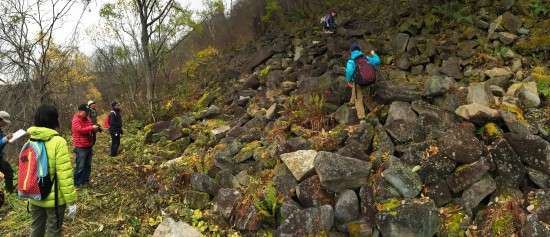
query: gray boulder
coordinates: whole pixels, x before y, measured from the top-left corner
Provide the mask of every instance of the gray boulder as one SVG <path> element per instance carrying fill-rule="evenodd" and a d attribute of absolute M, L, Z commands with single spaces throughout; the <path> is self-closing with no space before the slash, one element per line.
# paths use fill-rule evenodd
<path fill-rule="evenodd" d="M 219 211 L 226 220 L 229 220 L 232 214 L 235 207 L 239 202 L 241 199 L 242 195 L 238 190 L 232 189 L 225 189 L 223 188 L 218 191 L 217 200 L 217 207 Z"/>
<path fill-rule="evenodd" d="M 376 224 L 383 237 L 431 237 L 437 232 L 438 216 L 438 209 L 432 201 L 426 203 L 422 202 L 417 203 L 415 202 L 407 202 L 403 205 L 389 210 L 381 210 L 376 216 Z"/>
<path fill-rule="evenodd" d="M 426 161 L 422 163 L 421 167 L 418 173 L 424 182 L 425 184 L 429 185 L 434 184 L 438 182 L 449 174 L 454 170 L 456 166 L 456 162 L 453 160 L 445 157 L 440 154 L 442 153 L 438 153 L 427 157 Z"/>
<path fill-rule="evenodd" d="M 333 207 L 329 205 L 326 205 L 318 207 L 307 208 L 303 210 L 299 210 L 293 213 L 285 220 L 280 225 L 277 230 L 276 236 L 317 236 L 324 233 L 325 234 L 329 232 L 333 228 L 334 220 Z"/>
<path fill-rule="evenodd" d="M 338 108 L 335 114 L 335 119 L 338 123 L 339 124 L 344 125 L 357 124 L 359 120 L 357 116 L 357 113 L 355 108 L 347 105 L 346 103 Z"/>
<path fill-rule="evenodd" d="M 537 186 L 541 188 L 546 189 L 550 188 L 550 175 L 536 169 L 529 167 L 527 167 L 527 172 L 528 176 L 532 182 L 536 184 Z"/>
<path fill-rule="evenodd" d="M 441 154 L 444 158 L 449 158 L 461 163 L 473 163 L 479 159 L 483 151 L 482 143 L 476 138 L 472 130 L 461 124 L 457 124 L 452 127 L 447 132 L 440 136 L 437 140 L 439 145 L 439 149 Z"/>
<path fill-rule="evenodd" d="M 359 201 L 356 193 L 352 190 L 345 190 L 339 194 L 334 209 L 334 215 L 335 219 L 341 223 L 346 223 L 358 219 L 360 214 L 359 205 Z"/>
<path fill-rule="evenodd" d="M 499 177 L 497 177 L 497 182 L 503 184 L 508 187 L 518 187 L 524 179 L 526 173 L 526 169 L 520 159 L 506 140 L 500 139 L 494 143 L 489 150 L 489 154 L 490 156 L 496 164 Z"/>
<path fill-rule="evenodd" d="M 456 109 L 455 112 L 456 114 L 464 119 L 477 124 L 482 124 L 486 123 L 490 121 L 494 121 L 501 117 L 499 111 L 483 105 L 474 103 L 474 104 L 463 105 Z"/>
<path fill-rule="evenodd" d="M 532 135 L 516 134 L 510 133 L 506 133 L 504 137 L 516 153 L 521 159 L 525 163 L 532 167 L 536 168 L 546 173 L 546 174 L 550 174 L 550 144 L 538 136 Z"/>
<path fill-rule="evenodd" d="M 425 82 L 424 87 L 424 93 L 423 91 L 424 96 L 437 96 L 445 94 L 451 87 L 454 83 L 454 79 L 450 77 L 436 76 L 432 76 Z"/>
<path fill-rule="evenodd" d="M 469 86 L 468 91 L 467 100 L 469 104 L 479 104 L 485 106 L 490 107 L 494 104 L 494 100 L 492 95 L 486 88 L 486 83 L 480 83 L 478 84 Z"/>
<path fill-rule="evenodd" d="M 387 132 L 395 139 L 399 142 L 405 143 L 411 140 L 412 138 L 414 126 L 416 124 L 417 116 L 412 109 L 410 103 L 406 102 L 394 101 L 391 105 L 388 113 L 388 117 L 384 126 Z"/>
<path fill-rule="evenodd" d="M 316 207 L 321 206 L 327 204 L 334 205 L 334 195 L 329 193 L 321 186 L 321 182 L 318 175 L 315 175 L 299 183 L 296 190 L 297 195 L 301 205 L 307 208 L 312 207 Z"/>
<path fill-rule="evenodd" d="M 338 154 L 342 156 L 350 157 L 358 159 L 364 161 L 370 161 L 368 156 L 365 152 L 364 146 L 362 144 L 355 140 L 348 140 L 347 145 L 340 149 L 337 153 Z"/>
<path fill-rule="evenodd" d="M 482 159 L 472 164 L 466 165 L 462 165 L 466 167 L 460 167 L 451 174 L 446 177 L 445 179 L 449 187 L 453 192 L 457 193 L 467 188 L 479 180 L 491 169 L 491 165 L 487 159 Z"/>
<path fill-rule="evenodd" d="M 527 215 L 523 231 L 523 236 L 528 237 L 545 237 L 550 236 L 550 229 L 540 222 L 536 216 L 537 215 L 529 214 L 531 215 Z"/>
<path fill-rule="evenodd" d="M 292 173 L 296 179 L 296 180 L 300 181 L 314 174 L 314 161 L 316 154 L 317 156 L 317 151 L 313 150 L 302 150 L 298 151 L 289 153 L 281 154 L 281 159 Z"/>
<path fill-rule="evenodd" d="M 441 207 L 448 203 L 452 201 L 452 196 L 449 188 L 445 180 L 441 179 L 436 183 L 432 185 L 428 186 L 428 190 L 426 194 L 426 196 L 433 200 L 435 204 L 437 207 Z"/>
<path fill-rule="evenodd" d="M 491 177 L 485 176 L 486 177 L 477 182 L 472 185 L 463 192 L 462 197 L 462 202 L 464 207 L 468 209 L 472 209 L 478 206 L 481 201 L 490 194 L 494 192 L 497 188 L 496 183 Z"/>
<path fill-rule="evenodd" d="M 199 173 L 192 173 L 190 177 L 191 187 L 192 185 L 193 190 L 204 192 L 214 196 L 218 193 L 218 186 L 215 180 L 213 179 L 209 176 L 205 174 Z"/>
<path fill-rule="evenodd" d="M 422 96 L 421 92 L 416 91 L 399 87 L 377 86 L 376 91 L 375 98 L 380 99 L 380 100 L 389 102 L 394 101 L 399 101 L 410 102 L 423 99 L 422 98 Z"/>
<path fill-rule="evenodd" d="M 382 172 L 382 176 L 402 193 L 404 197 L 409 198 L 413 198 L 417 196 L 420 192 L 422 188 L 422 181 L 419 175 L 411 170 L 410 168 L 405 165 L 397 158 L 391 155 L 386 162 L 386 169 Z"/>
<path fill-rule="evenodd" d="M 458 80 L 464 78 L 464 75 L 461 68 L 461 59 L 457 57 L 452 57 L 446 60 L 443 60 L 442 65 L 438 70 L 441 73 L 448 76 Z"/>
<path fill-rule="evenodd" d="M 449 125 L 459 122 L 459 121 L 458 117 L 454 113 L 435 105 L 433 105 L 424 101 L 420 100 L 411 103 L 411 107 L 420 115 L 426 114 L 437 118 Z"/>
<path fill-rule="evenodd" d="M 517 17 L 510 12 L 508 11 L 502 15 L 502 25 L 506 30 L 511 32 L 515 34 L 519 34 L 519 31 L 522 25 L 522 21 Z"/>
<path fill-rule="evenodd" d="M 360 187 L 367 183 L 370 175 L 371 169 L 370 163 L 352 158 L 343 156 L 333 153 L 321 151 L 316 155 L 314 162 L 315 169 L 320 179 L 322 185 L 328 190 L 337 193 L 346 189 L 351 189 Z"/>
<path fill-rule="evenodd" d="M 203 236 L 198 230 L 186 223 L 179 221 L 177 222 L 173 219 L 169 217 L 164 219 L 162 223 L 156 228 L 152 236 L 155 237 L 201 237 Z"/>

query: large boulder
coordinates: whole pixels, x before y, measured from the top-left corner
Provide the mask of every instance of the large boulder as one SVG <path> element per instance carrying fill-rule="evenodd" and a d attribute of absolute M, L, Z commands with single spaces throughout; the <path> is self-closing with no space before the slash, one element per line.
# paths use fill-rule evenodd
<path fill-rule="evenodd" d="M 321 206 L 326 204 L 333 205 L 335 203 L 334 199 L 334 195 L 329 193 L 321 186 L 321 182 L 318 175 L 315 175 L 299 183 L 297 187 L 296 192 L 298 198 L 302 206 L 307 208 L 312 207 L 316 207 Z"/>
<path fill-rule="evenodd" d="M 334 213 L 335 219 L 341 223 L 346 223 L 355 220 L 359 217 L 360 213 L 359 206 L 359 200 L 355 191 L 351 190 L 345 190 L 339 194 L 337 200 L 336 204 L 334 208 Z"/>
<path fill-rule="evenodd" d="M 376 216 L 376 224 L 383 237 L 432 237 L 437 232 L 438 218 L 438 210 L 434 203 L 430 201 L 428 202 L 421 202 L 406 202 L 406 203 L 393 208 L 389 208 L 385 210 L 381 210 Z"/>
<path fill-rule="evenodd" d="M 328 190 L 337 193 L 346 189 L 351 189 L 360 187 L 367 183 L 370 175 L 371 169 L 370 163 L 353 158 L 341 156 L 337 154 L 328 152 L 321 151 L 316 155 L 314 162 L 315 169 L 323 186 Z"/>
<path fill-rule="evenodd" d="M 286 237 L 295 236 L 316 236 L 324 234 L 326 235 L 332 228 L 334 221 L 333 207 L 329 205 L 326 205 L 318 207 L 307 208 L 303 210 L 299 210 L 293 213 L 285 220 L 280 225 L 277 230 L 276 236 Z"/>
<path fill-rule="evenodd" d="M 463 192 L 462 199 L 463 206 L 468 209 L 472 209 L 478 206 L 481 201 L 490 194 L 494 192 L 497 188 L 496 183 L 491 177 L 485 176 L 484 178 L 477 182 L 472 185 Z"/>
<path fill-rule="evenodd" d="M 499 111 L 483 105 L 475 103 L 471 104 L 459 106 L 454 112 L 459 116 L 471 122 L 478 124 L 482 124 L 491 121 L 497 120 L 500 116 Z"/>
<path fill-rule="evenodd" d="M 546 174 L 550 174 L 550 144 L 538 136 L 532 135 L 518 134 L 510 133 L 506 133 L 504 137 L 516 153 L 521 159 L 525 163 L 546 173 Z"/>
<path fill-rule="evenodd" d="M 406 102 L 394 101 L 391 105 L 388 113 L 388 117 L 384 126 L 387 132 L 395 139 L 400 142 L 404 143 L 410 141 L 412 137 L 414 126 L 416 124 L 417 116 L 412 109 L 410 103 Z"/>
<path fill-rule="evenodd" d="M 461 163 L 472 163 L 476 161 L 480 158 L 483 151 L 482 143 L 476 138 L 471 128 L 469 128 L 462 124 L 457 124 L 452 127 L 447 132 L 440 136 L 437 140 L 439 145 L 439 149 L 441 154 L 444 158 L 449 158 Z"/>
<path fill-rule="evenodd" d="M 452 174 L 448 175 L 445 179 L 450 188 L 453 192 L 457 193 L 467 188 L 479 180 L 491 169 L 491 165 L 487 159 L 480 159 L 480 160 L 472 164 L 463 165 L 457 168 Z"/>
<path fill-rule="evenodd" d="M 521 184 L 525 177 L 526 169 L 520 159 L 506 140 L 502 139 L 496 141 L 489 150 L 489 154 L 493 160 L 496 164 L 499 177 L 497 177 L 497 182 L 509 187 L 517 187 Z"/>
<path fill-rule="evenodd" d="M 163 220 L 161 224 L 156 228 L 152 236 L 155 237 L 201 237 L 203 236 L 198 230 L 186 223 L 179 221 L 177 222 L 173 219 L 169 217 Z"/>
<path fill-rule="evenodd" d="M 281 159 L 292 173 L 297 180 L 300 181 L 314 174 L 314 161 L 316 154 L 317 156 L 317 151 L 313 150 L 301 150 L 299 151 L 289 153 L 281 154 Z"/>
<path fill-rule="evenodd" d="M 382 172 L 382 176 L 395 187 L 400 190 L 404 197 L 409 198 L 413 198 L 417 196 L 420 192 L 422 188 L 422 181 L 419 175 L 414 172 L 397 158 L 391 155 L 386 162 L 386 169 Z"/>

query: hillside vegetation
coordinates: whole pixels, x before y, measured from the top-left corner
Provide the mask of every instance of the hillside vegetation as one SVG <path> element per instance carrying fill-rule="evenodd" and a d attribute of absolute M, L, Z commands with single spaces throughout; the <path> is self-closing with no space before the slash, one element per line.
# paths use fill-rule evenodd
<path fill-rule="evenodd" d="M 164 236 L 175 233 L 191 236 L 197 232 L 207 236 L 550 236 L 550 81 L 548 33 L 550 26 L 548 1 L 369 1 L 328 1 L 322 5 L 307 1 L 267 0 L 249 33 L 250 40 L 234 37 L 230 47 L 215 40 L 200 42 L 200 33 L 195 32 L 181 42 L 199 48 L 178 65 L 178 77 L 164 79 L 154 123 L 138 113 L 126 117 L 120 157 L 112 158 L 107 155 L 109 137 L 101 133 L 95 149 L 91 188 L 78 190 L 78 216 L 64 223 L 67 236 Z M 351 43 L 358 43 L 364 53 L 374 49 L 383 62 L 378 71 L 377 82 L 366 91 L 367 120 L 362 124 L 349 100 L 352 92 L 345 82 L 345 68 Z M 9 194 L 6 207 L 1 210 L 0 236 L 23 236 L 29 233 L 30 219 L 25 202 Z M 318 25 L 318 18 L 331 8 L 338 10 L 337 29 L 334 35 L 325 35 Z"/>

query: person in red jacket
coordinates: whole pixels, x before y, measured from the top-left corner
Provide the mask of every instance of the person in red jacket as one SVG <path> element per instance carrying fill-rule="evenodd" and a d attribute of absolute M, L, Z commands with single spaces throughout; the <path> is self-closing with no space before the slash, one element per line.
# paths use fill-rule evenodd
<path fill-rule="evenodd" d="M 72 134 L 76 155 L 76 166 L 74 170 L 74 185 L 76 188 L 80 188 L 84 186 L 89 186 L 91 170 L 92 155 L 93 153 L 92 148 L 94 144 L 93 139 L 93 134 L 97 132 L 100 126 L 93 125 L 91 120 L 87 114 L 87 104 L 83 104 L 78 107 L 78 112 L 73 116 L 72 123 Z"/>

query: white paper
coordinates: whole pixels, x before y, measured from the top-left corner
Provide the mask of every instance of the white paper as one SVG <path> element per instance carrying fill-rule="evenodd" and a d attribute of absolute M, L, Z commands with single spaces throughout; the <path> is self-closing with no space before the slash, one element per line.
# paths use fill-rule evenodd
<path fill-rule="evenodd" d="M 10 143 L 13 143 L 14 141 L 27 134 L 27 132 L 25 130 L 21 129 L 13 133 L 13 135 L 12 139 L 9 140 Z"/>

